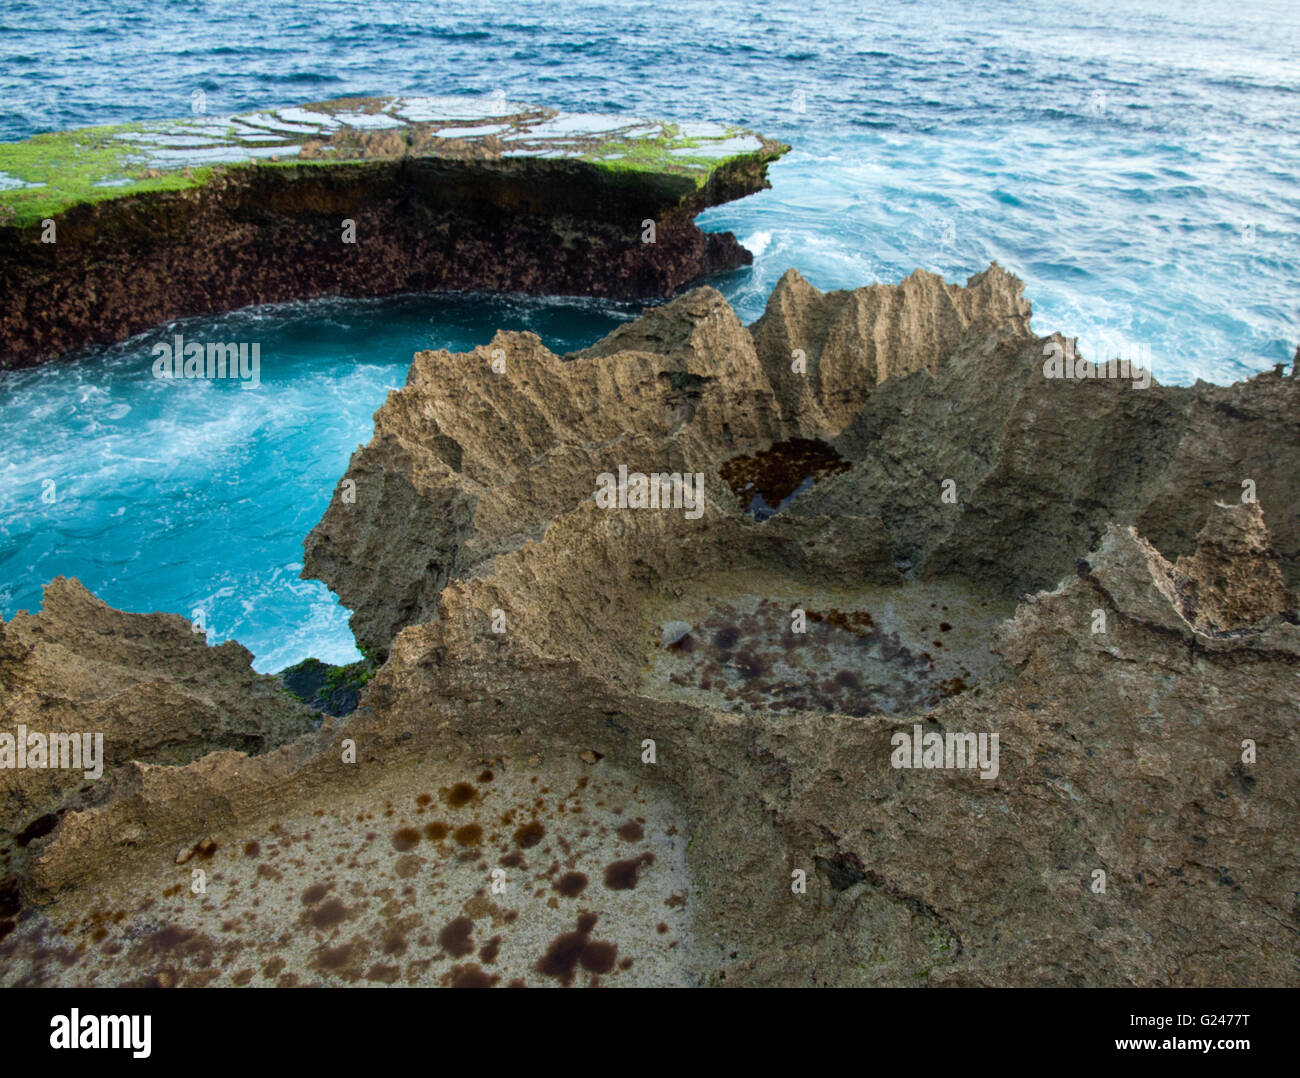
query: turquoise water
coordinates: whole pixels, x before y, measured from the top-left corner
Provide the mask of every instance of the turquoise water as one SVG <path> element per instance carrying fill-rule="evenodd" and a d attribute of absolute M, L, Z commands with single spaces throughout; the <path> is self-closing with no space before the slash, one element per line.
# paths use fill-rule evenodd
<path fill-rule="evenodd" d="M 758 315 L 777 278 L 792 265 L 822 289 L 898 280 L 919 265 L 959 281 L 996 259 L 1026 281 L 1036 329 L 1145 346 L 1161 382 L 1232 381 L 1289 360 L 1300 337 L 1300 7 L 1293 0 L 1060 2 L 901 2 L 641 2 L 258 3 L 0 2 L 0 139 L 85 124 L 186 115 L 199 88 L 214 115 L 354 93 L 483 94 L 574 110 L 741 122 L 792 143 L 795 151 L 771 168 L 772 190 L 701 215 L 704 228 L 733 230 L 757 256 L 753 268 L 717 282 L 747 322 Z M 400 385 L 415 347 L 465 348 L 488 340 L 495 328 L 533 328 L 557 351 L 587 345 L 630 312 L 590 303 L 461 299 L 289 305 L 195 324 L 194 338 L 262 341 L 263 389 L 148 380 L 148 336 L 77 365 L 0 377 L 5 437 L 0 466 L 0 613 L 34 607 L 49 576 L 75 574 L 110 603 L 132 610 L 205 611 L 212 639 L 239 638 L 267 671 L 311 654 L 337 662 L 354 654 L 345 615 L 322 585 L 297 580 L 302 544 L 388 388 Z M 41 502 L 44 479 L 55 480 L 56 502 Z"/>
<path fill-rule="evenodd" d="M 321 517 L 352 452 L 372 435 L 372 416 L 390 390 L 403 386 L 412 353 L 425 347 L 462 351 L 488 341 L 498 328 L 533 331 L 560 353 L 584 346 L 635 313 L 627 308 L 581 301 L 456 297 L 404 297 L 388 300 L 329 300 L 242 311 L 218 318 L 186 320 L 79 362 L 6 374 L 0 382 L 0 428 L 10 433 L 0 460 L 0 611 L 37 610 L 42 585 L 56 575 L 74 576 L 106 602 L 121 609 L 202 615 L 210 642 L 237 639 L 254 653 L 258 671 L 274 671 L 311 655 L 333 663 L 359 659 L 343 609 L 322 582 L 300 580 L 303 539 Z M 155 379 L 151 346 L 176 332 L 192 340 L 260 342 L 260 387 L 245 389 L 233 381 Z"/>

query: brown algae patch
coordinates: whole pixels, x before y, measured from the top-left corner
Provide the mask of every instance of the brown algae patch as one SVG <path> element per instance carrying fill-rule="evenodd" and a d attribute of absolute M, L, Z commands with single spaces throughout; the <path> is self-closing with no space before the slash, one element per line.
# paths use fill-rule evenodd
<path fill-rule="evenodd" d="M 617 944 L 607 941 L 590 939 L 598 917 L 586 911 L 578 916 L 577 930 L 557 935 L 537 964 L 536 972 L 557 980 L 566 987 L 572 983 L 579 967 L 593 974 L 606 974 L 613 970 L 618 952 Z"/>
<path fill-rule="evenodd" d="M 345 791 L 327 811 L 307 807 L 215 836 L 213 857 L 202 862 L 203 890 L 191 890 L 195 861 L 176 866 L 173 851 L 161 852 L 153 869 L 106 877 L 37 909 L 21 909 L 6 889 L 0 909 L 0 985 L 213 987 L 332 986 L 688 985 L 701 983 L 705 966 L 693 927 L 693 903 L 673 906 L 674 897 L 695 893 L 686 866 L 687 820 L 639 774 L 624 773 L 607 759 L 587 763 L 580 751 L 549 748 L 541 766 L 520 759 L 494 761 L 489 769 L 428 758 L 377 777 L 371 786 Z M 418 803 L 422 789 L 444 792 Z M 448 817 L 430 819 L 437 801 Z"/>
<path fill-rule="evenodd" d="M 660 698 L 706 704 L 728 710 L 817 711 L 863 716 L 876 713 L 905 714 L 932 708 L 950 696 L 973 687 L 1002 662 L 991 649 L 995 628 L 1014 611 L 1014 603 L 950 581 L 842 588 L 806 585 L 777 574 L 751 571 L 715 574 L 689 583 L 683 597 L 653 602 L 646 610 L 647 662 L 641 690 Z M 692 626 L 672 650 L 658 645 L 663 626 L 678 623 Z"/>
<path fill-rule="evenodd" d="M 719 475 L 740 501 L 746 513 L 761 522 L 781 511 L 796 496 L 826 478 L 850 470 L 851 466 L 829 443 L 815 439 L 797 438 L 777 443 L 757 454 L 735 456 L 721 465 Z"/>
<path fill-rule="evenodd" d="M 441 791 L 442 800 L 451 808 L 456 809 L 461 808 L 475 800 L 477 796 L 477 789 L 469 783 L 463 781 Z"/>
<path fill-rule="evenodd" d="M 392 843 L 394 850 L 401 852 L 409 851 L 420 843 L 421 833 L 416 827 L 404 827 L 399 829 L 393 834 Z"/>
<path fill-rule="evenodd" d="M 606 888 L 617 891 L 634 889 L 637 885 L 644 867 L 655 864 L 654 854 L 647 851 L 635 858 L 623 859 L 611 863 L 605 867 L 604 880 Z"/>
<path fill-rule="evenodd" d="M 585 873 L 574 871 L 569 871 L 560 876 L 553 885 L 555 890 L 562 896 L 571 898 L 580 895 L 585 889 L 590 879 Z"/>
<path fill-rule="evenodd" d="M 454 919 L 441 930 L 438 936 L 438 943 L 447 953 L 454 957 L 463 957 L 471 953 L 476 948 L 471 938 L 474 928 L 474 923 L 472 919 L 466 916 L 461 916 Z"/>

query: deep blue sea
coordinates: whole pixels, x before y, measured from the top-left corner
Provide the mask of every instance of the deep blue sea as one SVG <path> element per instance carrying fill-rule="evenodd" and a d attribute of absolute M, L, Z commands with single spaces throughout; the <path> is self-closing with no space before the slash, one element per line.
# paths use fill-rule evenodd
<path fill-rule="evenodd" d="M 82 125 L 189 115 L 192 92 L 203 89 L 211 115 L 359 94 L 492 94 L 566 110 L 742 123 L 795 146 L 771 171 L 773 189 L 702 215 L 704 228 L 734 231 L 756 256 L 753 268 L 717 282 L 746 322 L 758 316 L 775 281 L 791 265 L 824 290 L 898 279 L 920 266 L 960 282 L 995 259 L 1025 280 L 1037 330 L 1144 345 L 1160 382 L 1230 382 L 1290 359 L 1300 338 L 1300 7 L 1298 0 L 1091 0 L 850 3 L 845 0 L 563 3 L 498 0 L 488 3 L 0 1 L 0 140 Z M 389 301 L 324 301 L 245 311 L 181 326 L 192 337 L 262 341 L 262 389 L 154 381 L 149 375 L 149 334 L 82 361 L 0 376 L 0 615 L 38 607 L 41 586 L 56 574 L 75 575 L 110 604 L 134 611 L 204 612 L 210 640 L 238 639 L 255 653 L 257 670 L 276 670 L 311 654 L 334 663 L 356 657 L 346 613 L 322 584 L 299 580 L 303 544 L 388 389 L 401 386 L 414 349 L 484 344 L 497 328 L 533 329 L 557 352 L 585 346 L 635 311 L 587 301 L 406 297 Z"/>

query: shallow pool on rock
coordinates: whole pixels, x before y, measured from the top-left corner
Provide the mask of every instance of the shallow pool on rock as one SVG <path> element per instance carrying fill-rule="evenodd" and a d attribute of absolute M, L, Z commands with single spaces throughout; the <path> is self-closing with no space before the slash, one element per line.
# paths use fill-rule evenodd
<path fill-rule="evenodd" d="M 642 690 L 659 697 L 710 704 L 728 710 L 827 711 L 859 716 L 881 712 L 901 714 L 929 708 L 975 685 L 1001 662 L 990 649 L 994 628 L 1014 610 L 1014 602 L 950 581 L 844 588 L 803 585 L 785 576 L 747 571 L 716 575 L 692 582 L 688 594 L 647 610 L 647 663 Z M 660 627 L 671 622 L 688 622 L 693 630 L 663 647 Z M 803 610 L 805 632 L 795 631 L 797 610 Z"/>
<path fill-rule="evenodd" d="M 391 985 L 468 987 L 515 986 L 686 986 L 699 984 L 704 973 L 695 929 L 695 886 L 685 860 L 692 827 L 674 804 L 644 781 L 604 760 L 588 765 L 574 753 L 548 749 L 543 758 L 468 762 L 427 759 L 389 772 L 367 787 L 344 790 L 315 807 L 305 802 L 215 834 L 179 865 L 167 850 L 125 877 L 99 879 L 30 914 L 0 946 L 0 984 L 172 987 Z"/>

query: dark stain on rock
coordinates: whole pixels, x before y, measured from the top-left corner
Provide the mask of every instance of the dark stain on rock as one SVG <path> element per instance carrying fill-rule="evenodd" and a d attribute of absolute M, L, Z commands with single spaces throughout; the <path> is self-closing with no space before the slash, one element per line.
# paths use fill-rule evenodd
<path fill-rule="evenodd" d="M 584 873 L 576 871 L 570 871 L 562 875 L 553 885 L 554 889 L 564 897 L 575 897 L 582 893 L 589 881 L 589 877 Z"/>
<path fill-rule="evenodd" d="M 514 837 L 515 844 L 524 850 L 537 845 L 546 834 L 545 828 L 538 820 L 533 820 L 514 831 Z"/>
<path fill-rule="evenodd" d="M 21 916 L 22 906 L 17 880 L 11 878 L 0 881 L 0 940 L 4 939 L 16 926 Z"/>
<path fill-rule="evenodd" d="M 499 976 L 489 974 L 476 964 L 471 963 L 466 965 L 452 967 L 447 983 L 450 988 L 492 988 L 499 980 Z"/>
<path fill-rule="evenodd" d="M 628 890 L 636 887 L 642 867 L 651 865 L 655 862 L 654 854 L 647 851 L 634 858 L 616 861 L 606 866 L 604 873 L 604 883 L 609 890 Z"/>
<path fill-rule="evenodd" d="M 474 925 L 472 919 L 467 916 L 459 916 L 447 924 L 440 932 L 438 936 L 438 944 L 451 956 L 457 958 L 463 957 L 471 953 L 474 949 L 474 945 L 471 939 Z"/>
<path fill-rule="evenodd" d="M 823 623 L 850 633 L 862 640 L 872 637 L 876 623 L 868 611 L 843 611 L 833 607 L 824 612 L 809 610 L 806 615 L 809 621 Z"/>
<path fill-rule="evenodd" d="M 767 449 L 751 456 L 743 455 L 731 458 L 720 467 L 719 475 L 745 507 L 746 513 L 761 522 L 780 512 L 793 497 L 825 478 L 850 469 L 851 465 L 828 443 L 820 440 L 797 438 L 775 443 Z"/>
<path fill-rule="evenodd" d="M 453 839 L 461 846 L 476 846 L 482 843 L 482 827 L 476 823 L 470 823 L 456 829 L 452 834 Z"/>
<path fill-rule="evenodd" d="M 308 887 L 301 895 L 301 900 L 304 904 L 309 905 L 314 904 L 322 900 L 326 895 L 329 889 L 329 884 L 321 883 L 317 883 Z"/>
<path fill-rule="evenodd" d="M 867 877 L 862 860 L 854 853 L 849 851 L 832 858 L 814 857 L 817 866 L 825 875 L 832 888 L 837 891 L 844 891 L 858 883 L 865 881 Z"/>
<path fill-rule="evenodd" d="M 477 794 L 476 788 L 467 782 L 459 782 L 454 785 L 444 794 L 444 802 L 453 809 L 460 808 L 474 800 Z"/>
<path fill-rule="evenodd" d="M 359 957 L 357 944 L 353 942 L 348 942 L 335 947 L 324 947 L 317 951 L 312 964 L 318 970 L 324 972 L 337 972 L 352 964 L 354 958 Z"/>
<path fill-rule="evenodd" d="M 616 832 L 621 839 L 634 842 L 639 841 L 644 838 L 644 829 L 641 823 L 636 820 L 629 820 L 618 827 Z"/>
<path fill-rule="evenodd" d="M 591 972 L 601 974 L 607 973 L 613 970 L 617 956 L 617 944 L 605 941 L 592 941 L 586 945 L 581 954 L 580 961 L 583 968 Z"/>
<path fill-rule="evenodd" d="M 342 922 L 349 916 L 350 912 L 340 899 L 334 898 L 323 903 L 314 909 L 307 911 L 304 915 L 315 928 L 322 930 L 330 928 Z"/>
<path fill-rule="evenodd" d="M 1232 774 L 1236 779 L 1243 794 L 1250 795 L 1253 793 L 1256 780 L 1253 776 L 1248 773 L 1242 763 L 1239 761 L 1233 766 Z"/>
<path fill-rule="evenodd" d="M 381 949 L 385 955 L 394 956 L 399 956 L 406 953 L 409 943 L 406 937 L 400 929 L 394 926 L 390 926 L 386 929 L 382 938 Z"/>
<path fill-rule="evenodd" d="M 408 851 L 420 843 L 421 832 L 415 827 L 402 827 L 393 834 L 392 843 L 394 850 L 401 852 Z"/>
<path fill-rule="evenodd" d="M 666 650 L 677 653 L 684 654 L 690 654 L 694 652 L 695 648 L 695 643 L 691 633 L 687 633 L 668 645 Z"/>
<path fill-rule="evenodd" d="M 59 821 L 59 814 L 53 813 L 40 816 L 14 837 L 15 844 L 20 847 L 26 847 L 33 841 L 50 833 L 57 825 Z"/>
<path fill-rule="evenodd" d="M 132 950 L 129 957 L 133 966 L 146 966 L 160 960 L 167 962 L 189 959 L 194 959 L 200 966 L 210 966 L 216 945 L 214 941 L 202 933 L 174 924 L 168 924 L 143 937 Z"/>
<path fill-rule="evenodd" d="M 738 654 L 734 660 L 734 664 L 741 677 L 747 681 L 752 680 L 763 675 L 766 671 L 766 664 L 750 649 L 746 649 Z"/>
<path fill-rule="evenodd" d="M 576 931 L 565 933 L 555 938 L 544 955 L 536 965 L 537 972 L 560 981 L 566 987 L 571 984 L 579 966 L 593 973 L 605 973 L 613 969 L 618 947 L 610 942 L 590 940 L 590 934 L 597 921 L 597 914 L 585 911 L 579 915 Z"/>

